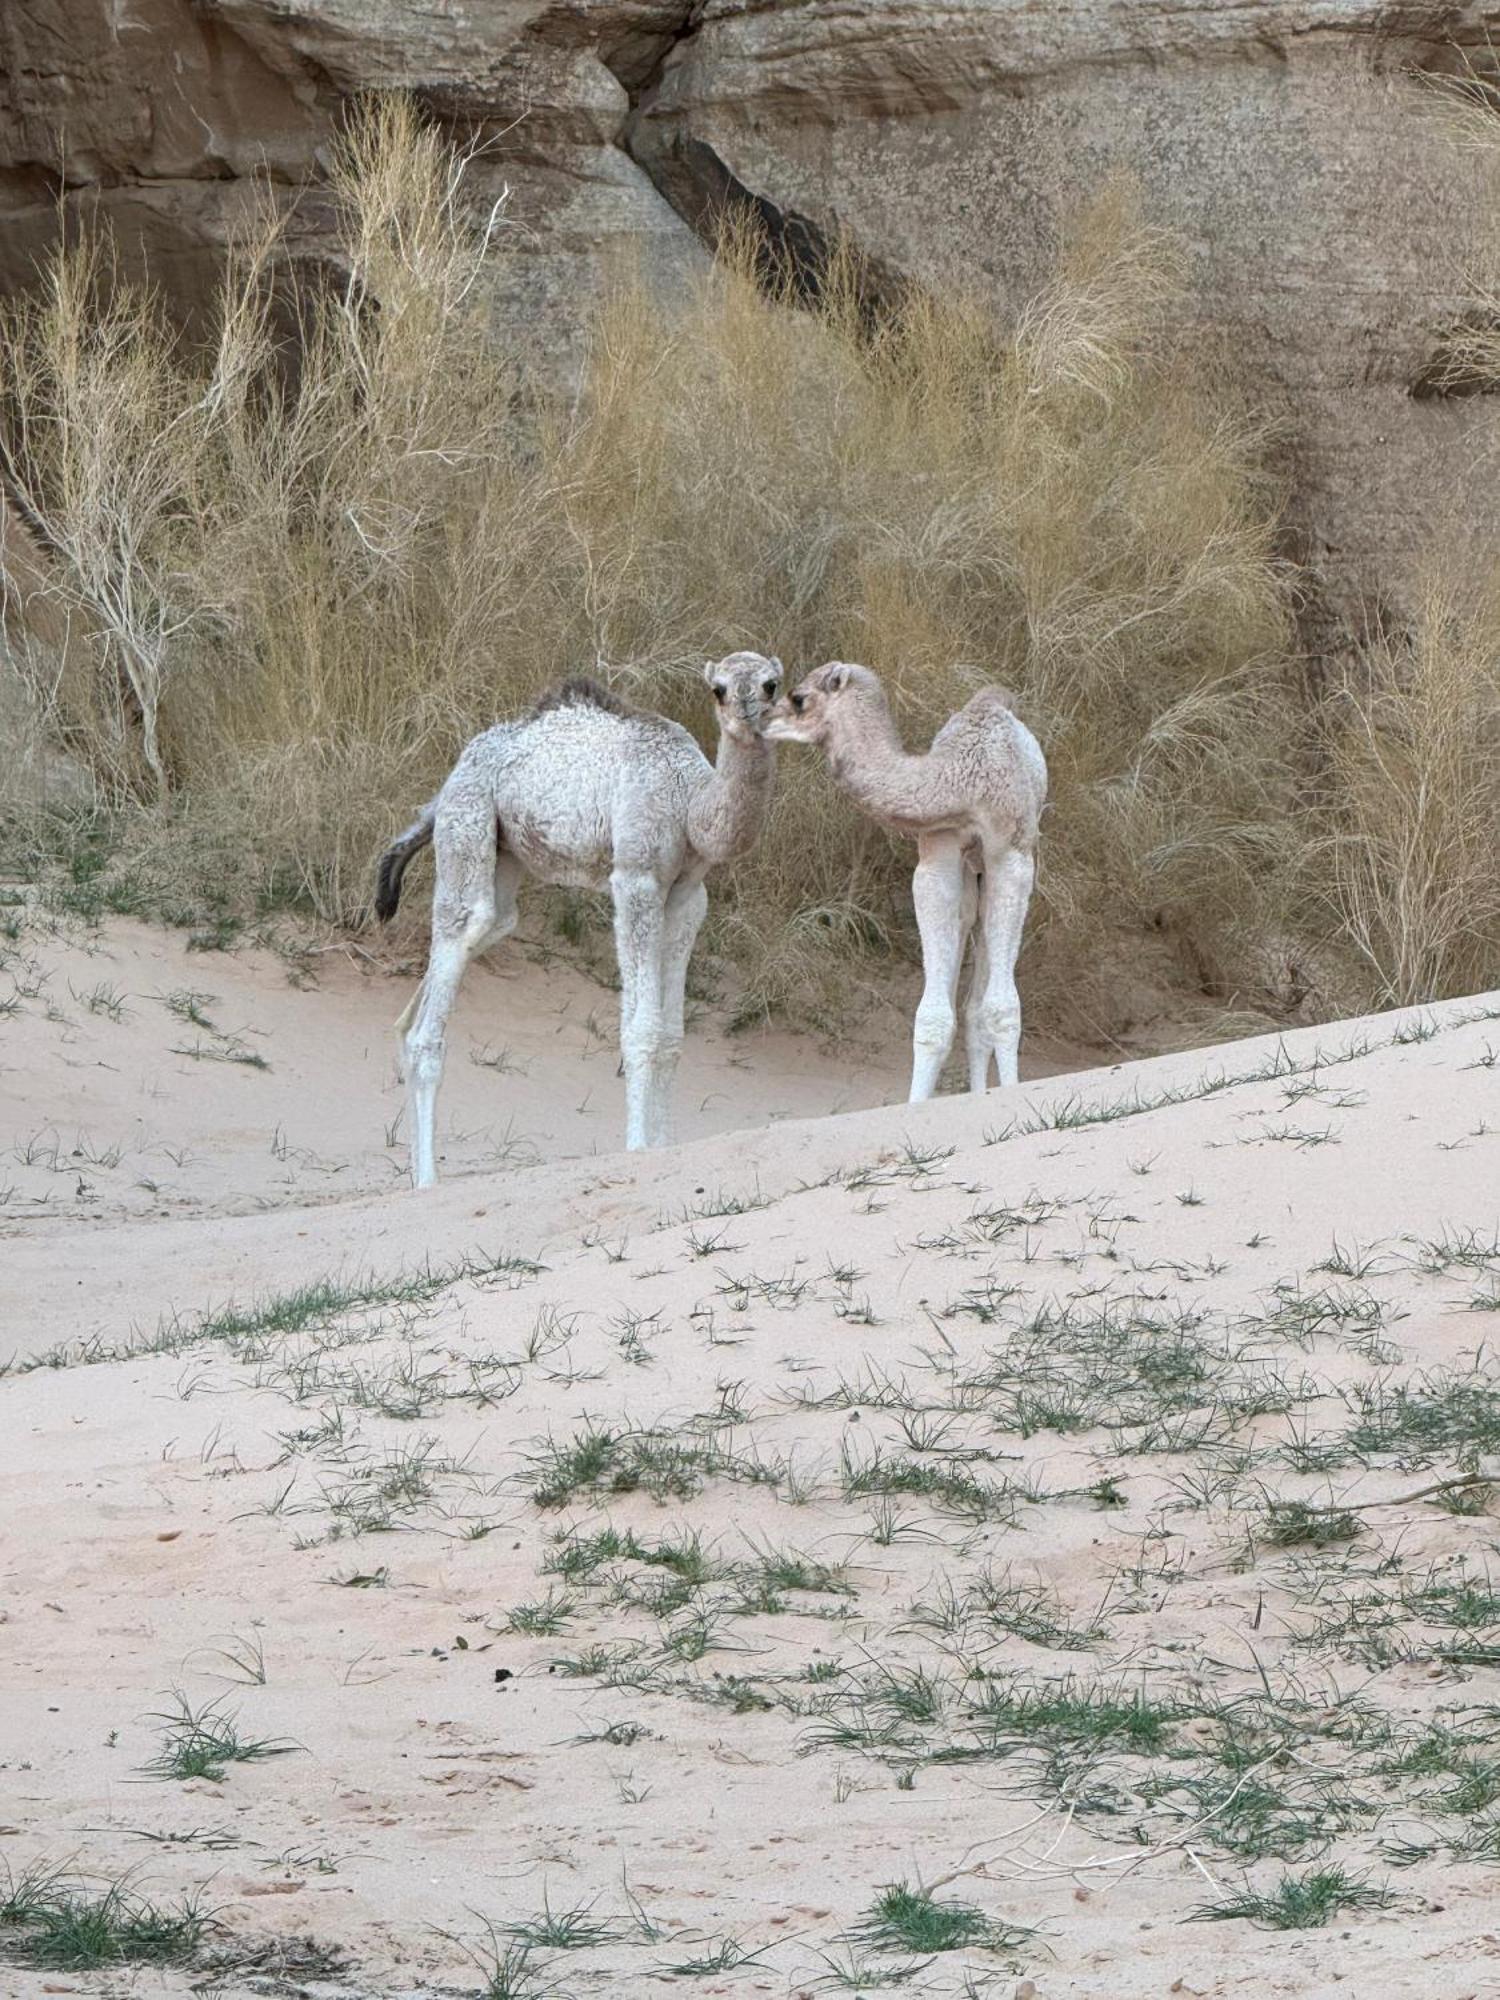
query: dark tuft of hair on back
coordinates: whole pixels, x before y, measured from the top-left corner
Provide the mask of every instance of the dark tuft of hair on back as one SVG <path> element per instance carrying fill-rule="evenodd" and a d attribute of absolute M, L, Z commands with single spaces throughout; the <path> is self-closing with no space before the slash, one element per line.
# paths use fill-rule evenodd
<path fill-rule="evenodd" d="M 542 694 L 535 703 L 531 712 L 533 719 L 555 709 L 577 706 L 589 706 L 613 715 L 626 716 L 632 712 L 627 704 L 600 683 L 587 676 L 574 676 L 566 679 Z"/>

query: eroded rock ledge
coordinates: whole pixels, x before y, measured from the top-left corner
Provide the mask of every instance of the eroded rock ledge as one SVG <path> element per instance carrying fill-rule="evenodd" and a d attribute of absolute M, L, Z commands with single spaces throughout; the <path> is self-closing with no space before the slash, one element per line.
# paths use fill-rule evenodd
<path fill-rule="evenodd" d="M 492 309 L 507 337 L 520 328 L 567 367 L 581 302 L 622 247 L 667 281 L 694 266 L 725 196 L 746 194 L 811 271 L 834 232 L 847 230 L 892 281 L 979 286 L 1008 311 L 1045 272 L 1063 215 L 1113 174 L 1137 179 L 1151 214 L 1187 241 L 1198 317 L 1281 426 L 1295 547 L 1320 586 L 1312 636 L 1328 644 L 1399 603 L 1416 547 L 1437 527 L 1484 517 L 1491 503 L 1466 438 L 1485 410 L 1440 368 L 1445 333 L 1471 309 L 1462 284 L 1473 208 L 1412 72 L 1487 57 L 1500 4 L 1354 0 L 574 0 L 34 0 L 0 17 L 0 289 L 24 284 L 64 204 L 97 203 L 185 318 L 207 298 L 220 249 L 257 169 L 290 188 L 317 184 L 344 100 L 362 89 L 404 87 L 487 144 L 480 179 L 512 185 L 510 252 Z M 332 218 L 313 193 L 298 200 L 294 239 L 300 255 L 328 254 Z"/>

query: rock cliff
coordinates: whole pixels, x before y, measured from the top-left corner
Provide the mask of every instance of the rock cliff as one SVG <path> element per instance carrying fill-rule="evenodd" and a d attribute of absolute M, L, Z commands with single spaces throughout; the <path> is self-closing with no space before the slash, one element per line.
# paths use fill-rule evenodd
<path fill-rule="evenodd" d="M 484 144 L 480 182 L 512 187 L 504 283 L 496 288 L 497 331 L 523 327 L 565 363 L 583 298 L 622 244 L 667 278 L 702 258 L 701 237 L 724 190 L 740 189 L 811 249 L 844 228 L 882 268 L 917 282 L 980 285 L 1004 312 L 1028 294 L 1046 268 L 1062 216 L 1112 173 L 1134 176 L 1150 214 L 1188 244 L 1196 314 L 1279 425 L 1292 549 L 1309 567 L 1310 637 L 1323 644 L 1399 611 L 1412 553 L 1430 534 L 1485 512 L 1491 480 L 1476 471 L 1471 435 L 1486 413 L 1477 399 L 1441 393 L 1444 332 L 1463 314 L 1475 203 L 1412 72 L 1488 60 L 1500 5 L 1402 0 L 540 0 L 19 0 L 0 19 L 0 288 L 23 285 L 64 204 L 98 203 L 182 314 L 207 297 L 219 248 L 258 168 L 287 185 L 316 184 L 344 100 L 364 88 L 404 87 Z M 313 191 L 298 204 L 297 248 L 314 258 L 328 247 L 332 219 Z"/>

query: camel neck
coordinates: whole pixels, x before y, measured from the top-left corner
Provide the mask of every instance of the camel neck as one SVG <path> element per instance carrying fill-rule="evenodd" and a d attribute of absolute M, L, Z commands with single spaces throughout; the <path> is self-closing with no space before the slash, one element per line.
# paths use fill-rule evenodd
<path fill-rule="evenodd" d="M 829 769 L 835 783 L 860 807 L 878 818 L 907 819 L 921 815 L 928 805 L 933 775 L 929 757 L 907 753 L 888 707 L 871 703 L 841 741 L 828 746 Z"/>
<path fill-rule="evenodd" d="M 735 858 L 747 851 L 759 837 L 770 802 L 774 770 L 774 751 L 759 736 L 748 742 L 721 732 L 715 767 L 691 802 L 688 831 L 692 845 L 705 861 L 715 865 Z"/>

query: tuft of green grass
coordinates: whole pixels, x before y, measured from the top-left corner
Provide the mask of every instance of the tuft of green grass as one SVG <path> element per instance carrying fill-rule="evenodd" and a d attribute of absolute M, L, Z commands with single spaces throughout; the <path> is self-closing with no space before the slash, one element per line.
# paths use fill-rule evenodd
<path fill-rule="evenodd" d="M 602 1743 L 614 1747 L 630 1747 L 650 1734 L 645 1725 L 634 1721 L 626 1719 L 606 1725 L 602 1730 L 582 1734 L 570 1740 L 578 1744 Z"/>
<path fill-rule="evenodd" d="M 1359 1815 L 1348 1808 L 1336 1782 L 1320 1771 L 1304 1783 L 1288 1785 L 1274 1768 L 1262 1776 L 1242 1769 L 1236 1774 L 1232 1763 L 1228 1772 L 1214 1769 L 1206 1774 L 1170 1770 L 1163 1778 L 1148 1778 L 1141 1788 L 1144 1797 L 1189 1804 L 1200 1838 L 1243 1862 L 1269 1858 L 1286 1859 L 1309 1848 L 1323 1850 L 1334 1834 L 1345 1830 Z"/>
<path fill-rule="evenodd" d="M 609 1645 L 598 1641 L 576 1654 L 554 1656 L 549 1663 L 549 1671 L 567 1679 L 595 1678 L 610 1679 L 628 1668 L 638 1650 L 631 1644 Z"/>
<path fill-rule="evenodd" d="M 552 1636 L 564 1630 L 576 1607 L 576 1601 L 564 1593 L 549 1591 L 546 1597 L 533 1603 L 515 1605 L 509 1613 L 504 1627 L 506 1631 L 529 1636 Z"/>
<path fill-rule="evenodd" d="M 216 1672 L 218 1677 L 247 1685 L 265 1685 L 268 1679 L 263 1641 L 258 1633 L 232 1636 L 223 1647 L 215 1649 L 211 1656 L 224 1664 Z"/>
<path fill-rule="evenodd" d="M 752 1950 L 732 1936 L 726 1936 L 691 1957 L 663 1965 L 660 1970 L 669 1976 L 703 1978 L 744 1969 L 763 1961 L 770 1947 Z"/>
<path fill-rule="evenodd" d="M 757 1579 L 769 1592 L 779 1593 L 787 1591 L 847 1595 L 853 1592 L 841 1565 L 830 1565 L 809 1557 L 796 1550 L 767 1548 L 758 1553 L 753 1565 Z"/>
<path fill-rule="evenodd" d="M 865 1959 L 860 1958 L 850 1951 L 842 1962 L 826 1953 L 820 1955 L 826 1970 L 815 1983 L 820 1987 L 850 1991 L 858 1995 L 880 1989 L 907 1985 L 917 1978 L 925 1966 L 918 1964 L 881 1966 Z"/>
<path fill-rule="evenodd" d="M 974 1705 L 974 1717 L 995 1744 L 1030 1745 L 1036 1742 L 1097 1747 L 1111 1746 L 1138 1754 L 1154 1755 L 1168 1748 L 1172 1728 L 1192 1712 L 1183 1703 L 1116 1683 L 1090 1683 L 1071 1676 L 1052 1684 L 1032 1686 L 1018 1680 L 988 1682 Z"/>
<path fill-rule="evenodd" d="M 18 1374 L 41 1368 L 108 1364 L 144 1354 L 177 1354 L 202 1343 L 221 1342 L 235 1350 L 268 1338 L 318 1330 L 346 1315 L 374 1308 L 423 1304 L 462 1282 L 522 1284 L 541 1274 L 543 1267 L 527 1259 L 501 1255 L 465 1258 L 448 1265 L 425 1264 L 414 1270 L 383 1275 L 373 1273 L 327 1277 L 283 1293 L 268 1294 L 243 1306 L 231 1305 L 163 1320 L 154 1329 L 117 1342 L 94 1339 L 56 1348 L 7 1366 Z"/>
<path fill-rule="evenodd" d="M 236 1718 L 225 1711 L 219 1699 L 195 1708 L 184 1694 L 177 1695 L 175 1708 L 152 1718 L 164 1723 L 161 1748 L 143 1768 L 148 1774 L 180 1781 L 197 1778 L 220 1781 L 231 1764 L 260 1761 L 300 1751 L 304 1747 L 288 1739 L 247 1738 L 241 1735 Z"/>
<path fill-rule="evenodd" d="M 550 1509 L 566 1505 L 580 1492 L 602 1491 L 616 1496 L 641 1491 L 661 1502 L 691 1498 L 706 1480 L 717 1478 L 775 1488 L 786 1482 L 785 1467 L 731 1450 L 711 1436 L 707 1438 L 650 1428 L 610 1427 L 589 1420 L 565 1443 L 549 1438 L 532 1455 L 525 1477 L 537 1506 Z"/>
<path fill-rule="evenodd" d="M 919 1601 L 910 1606 L 909 1621 L 964 1640 L 989 1631 L 1010 1634 L 1036 1645 L 1064 1651 L 1087 1651 L 1107 1636 L 1107 1627 L 1098 1615 L 1086 1621 L 1073 1618 L 1062 1601 L 1040 1584 L 996 1574 L 988 1564 L 959 1591 L 947 1578 L 941 1580 L 930 1601 Z"/>
<path fill-rule="evenodd" d="M 79 993 L 74 989 L 74 998 L 80 1002 L 90 1014 L 106 1018 L 118 1024 L 128 1018 L 125 997 L 111 982 L 100 981 L 85 993 Z"/>
<path fill-rule="evenodd" d="M 528 1949 L 578 1950 L 588 1949 L 619 1940 L 624 1934 L 620 1925 L 609 1919 L 600 1919 L 594 1915 L 595 1902 L 586 1902 L 555 1910 L 544 1893 L 543 1909 L 538 1916 L 499 1926 L 500 1932 Z"/>
<path fill-rule="evenodd" d="M 37 1861 L 16 1872 L 7 1860 L 4 1864 L 4 1879 L 0 1883 L 0 1929 L 9 1929 L 35 1922 L 42 1911 L 59 1900 L 66 1891 L 71 1878 L 67 1868 Z"/>
<path fill-rule="evenodd" d="M 272 1066 L 264 1056 L 237 1039 L 209 1043 L 200 1042 L 190 1045 L 174 1045 L 171 1053 L 195 1060 L 231 1064 L 268 1073 Z"/>
<path fill-rule="evenodd" d="M 1348 1449 L 1363 1457 L 1394 1453 L 1407 1462 L 1427 1459 L 1440 1452 L 1491 1452 L 1500 1448 L 1500 1376 L 1491 1362 L 1467 1372 L 1440 1371 L 1406 1382 L 1353 1383 L 1345 1395 L 1356 1415 L 1344 1436 Z"/>
<path fill-rule="evenodd" d="M 1030 1930 L 997 1922 L 974 1905 L 954 1899 L 940 1899 L 927 1890 L 903 1881 L 883 1886 L 866 1915 L 846 1934 L 851 1942 L 881 1951 L 903 1952 L 926 1957 L 950 1951 L 975 1948 L 1001 1952 L 1012 1952 L 1035 1934 Z"/>
<path fill-rule="evenodd" d="M 175 1330 L 181 1342 L 244 1340 L 267 1334 L 283 1335 L 299 1333 L 355 1311 L 395 1304 L 423 1303 L 460 1283 L 507 1273 L 535 1276 L 540 1268 L 524 1260 L 499 1257 L 461 1260 L 446 1266 L 425 1265 L 416 1270 L 382 1277 L 372 1274 L 343 1278 L 325 1278 L 283 1294 L 272 1294 L 243 1308 L 233 1306 L 207 1313 Z"/>
<path fill-rule="evenodd" d="M 1432 1496 L 1432 1504 L 1442 1511 L 1458 1517 L 1478 1517 L 1489 1513 L 1495 1497 L 1495 1485 L 1487 1480 L 1475 1478 L 1467 1483 Z"/>
<path fill-rule="evenodd" d="M 161 996 L 162 1004 L 179 1020 L 215 1035 L 220 1032 L 206 1010 L 216 1002 L 213 994 L 192 989 L 178 989 Z"/>
<path fill-rule="evenodd" d="M 1014 1519 L 1017 1503 L 1017 1490 L 1005 1482 L 986 1481 L 957 1465 L 924 1463 L 914 1457 L 886 1457 L 878 1451 L 871 1459 L 859 1464 L 844 1448 L 843 1489 L 845 1499 L 869 1496 L 890 1497 L 909 1496 L 925 1498 L 938 1508 L 969 1519 L 984 1521 Z"/>
<path fill-rule="evenodd" d="M 35 1868 L 18 1877 L 10 1874 L 0 1892 L 0 1948 L 14 1960 L 39 1970 L 88 1971 L 138 1966 L 182 1966 L 193 1959 L 212 1920 L 210 1911 L 191 1894 L 171 1905 L 154 1903 L 117 1882 L 97 1894 L 69 1884 L 64 1871 Z"/>
<path fill-rule="evenodd" d="M 1269 1892 L 1246 1890 L 1240 1895 L 1193 1909 L 1188 1921 L 1248 1921 L 1263 1929 L 1288 1930 L 1323 1927 L 1339 1914 L 1385 1908 L 1394 1900 L 1391 1893 L 1350 1875 L 1339 1865 L 1320 1866 L 1299 1874 L 1285 1873 Z"/>
<path fill-rule="evenodd" d="M 485 1921 L 486 1939 L 476 1946 L 455 1939 L 476 1967 L 482 1980 L 478 2000 L 544 2000 L 551 1989 L 544 1983 L 543 1967 L 534 1961 L 534 1948 L 529 1942 L 511 1937 L 493 1923 Z"/>
<path fill-rule="evenodd" d="M 1299 1500 L 1270 1501 L 1267 1507 L 1264 1534 L 1266 1540 L 1276 1546 L 1300 1546 L 1325 1547 L 1354 1540 L 1361 1534 L 1364 1525 L 1357 1514 L 1349 1510 L 1318 1507 Z"/>

